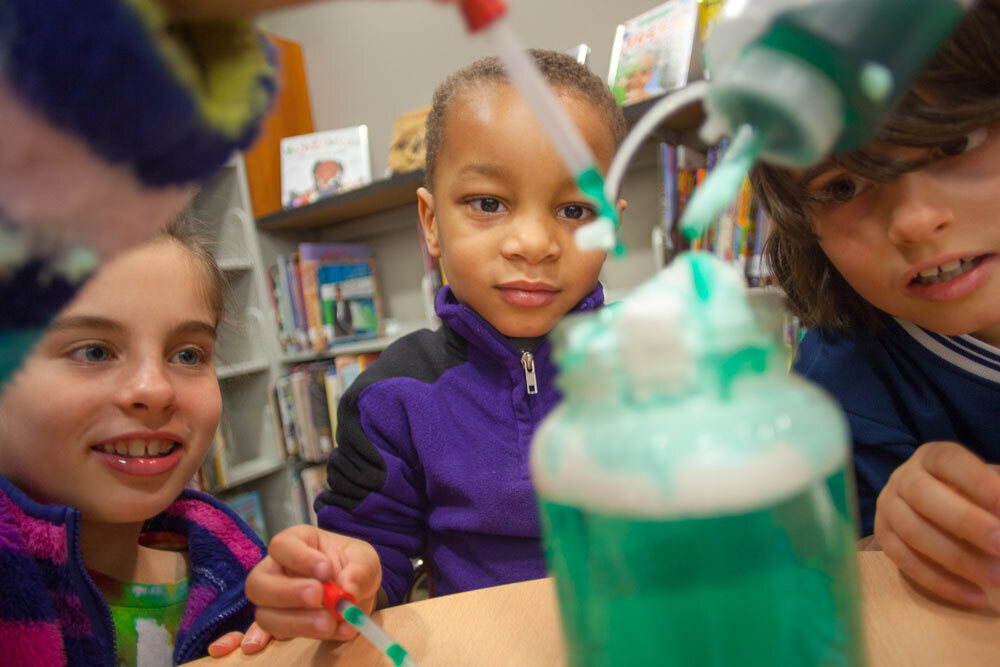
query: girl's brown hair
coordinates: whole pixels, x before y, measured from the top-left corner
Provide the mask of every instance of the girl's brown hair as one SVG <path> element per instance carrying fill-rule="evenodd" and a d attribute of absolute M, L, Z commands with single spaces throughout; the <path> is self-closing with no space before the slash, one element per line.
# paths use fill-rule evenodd
<path fill-rule="evenodd" d="M 973 9 L 894 109 L 872 143 L 856 151 L 831 156 L 824 164 L 878 182 L 889 182 L 908 171 L 920 168 L 928 161 L 900 163 L 875 149 L 876 143 L 947 151 L 964 140 L 971 131 L 1000 122 L 1000 0 L 990 0 Z M 794 310 L 806 327 L 828 327 L 844 332 L 860 329 L 877 330 L 882 322 L 881 312 L 862 298 L 843 278 L 822 251 L 810 222 L 810 213 L 819 202 L 796 175 L 787 170 L 761 164 L 750 177 L 755 193 L 772 219 L 772 228 L 763 251 Z"/>
<path fill-rule="evenodd" d="M 202 283 L 205 298 L 215 316 L 216 326 L 223 319 L 229 288 L 229 282 L 209 249 L 208 243 L 184 217 L 178 217 L 163 228 L 155 239 L 177 243 L 188 251 L 195 264 L 202 272 L 204 279 Z"/>

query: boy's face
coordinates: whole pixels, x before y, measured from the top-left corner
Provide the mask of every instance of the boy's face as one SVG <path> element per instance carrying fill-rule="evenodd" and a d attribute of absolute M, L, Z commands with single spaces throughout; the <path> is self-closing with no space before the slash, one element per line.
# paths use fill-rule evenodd
<path fill-rule="evenodd" d="M 832 169 L 809 180 L 808 187 L 827 202 L 816 207 L 812 219 L 822 248 L 841 275 L 863 298 L 882 311 L 945 335 L 971 334 L 993 345 L 1000 345 L 1000 272 L 997 261 L 1000 250 L 1000 125 L 969 134 L 964 145 L 956 146 L 953 154 L 928 155 L 927 150 L 893 147 L 891 155 L 902 161 L 933 159 L 925 166 L 887 183 L 875 183 Z"/>
<path fill-rule="evenodd" d="M 418 193 L 420 214 L 430 253 L 441 258 L 444 271 L 458 300 L 474 309 L 501 333 L 511 337 L 543 336 L 595 286 L 606 253 L 579 249 L 572 238 L 576 228 L 596 218 L 593 206 L 579 190 L 529 109 L 514 88 L 506 83 L 476 86 L 455 96 L 446 112 L 442 144 L 436 166 L 433 195 L 423 188 Z M 558 96 L 605 171 L 614 154 L 614 140 L 605 118 L 596 107 L 573 94 Z"/>
<path fill-rule="evenodd" d="M 206 298 L 202 271 L 196 267 L 187 249 L 172 241 L 157 241 L 120 255 L 96 274 L 60 314 L 0 399 L 0 471 L 37 501 L 64 504 L 80 509 L 85 520 L 102 523 L 137 523 L 155 515 L 172 502 L 195 473 L 206 454 L 220 416 L 221 400 L 213 362 L 215 315 Z"/>

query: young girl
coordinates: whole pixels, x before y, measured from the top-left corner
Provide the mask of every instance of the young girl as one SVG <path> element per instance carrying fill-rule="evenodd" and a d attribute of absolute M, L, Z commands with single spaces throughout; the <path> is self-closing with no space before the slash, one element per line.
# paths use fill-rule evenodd
<path fill-rule="evenodd" d="M 418 208 L 430 252 L 440 258 L 450 284 L 437 295 L 436 310 L 443 324 L 437 331 L 419 331 L 393 344 L 344 394 L 338 412 L 338 448 L 328 464 L 330 489 L 316 500 L 319 523 L 330 532 L 299 526 L 274 537 L 270 557 L 254 570 L 246 585 L 261 626 L 282 635 L 345 638 L 352 632 L 319 608 L 321 579 L 333 577 L 368 611 L 379 597 L 385 603 L 400 603 L 414 576 L 410 558 L 423 556 L 430 561 L 434 595 L 545 576 L 536 500 L 528 469 L 529 446 L 536 426 L 560 399 L 547 333 L 568 313 L 600 308 L 604 298 L 598 279 L 605 253 L 577 248 L 573 231 L 596 216 L 593 206 L 579 190 L 532 113 L 496 60 L 488 57 L 447 78 L 435 93 L 427 129 L 427 187 L 418 191 Z M 603 167 L 607 167 L 624 132 L 623 118 L 606 84 L 570 56 L 538 50 L 532 57 Z"/>
<path fill-rule="evenodd" d="M 0 398 L 0 665 L 171 665 L 203 656 L 210 643 L 231 631 L 211 652 L 228 654 L 251 623 L 253 610 L 243 592 L 244 578 L 265 552 L 254 532 L 222 503 L 185 487 L 203 461 L 220 418 L 221 399 L 213 362 L 216 327 L 221 315 L 224 279 L 211 257 L 182 226 L 172 225 L 153 241 L 121 255 L 103 267 L 59 314 Z M 263 646 L 268 636 L 254 628 L 246 639 Z"/>

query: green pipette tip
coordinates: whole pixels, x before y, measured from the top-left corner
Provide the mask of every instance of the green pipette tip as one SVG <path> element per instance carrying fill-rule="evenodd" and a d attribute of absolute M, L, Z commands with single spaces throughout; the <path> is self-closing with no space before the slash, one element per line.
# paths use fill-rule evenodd
<path fill-rule="evenodd" d="M 603 177 L 596 167 L 591 166 L 580 173 L 577 177 L 577 184 L 581 191 L 598 205 L 597 216 L 608 219 L 612 223 L 616 239 L 613 251 L 615 256 L 620 259 L 625 257 L 627 252 L 624 244 L 620 238 L 620 221 L 617 209 L 608 198 L 605 192 L 605 183 Z"/>
<path fill-rule="evenodd" d="M 722 212 L 739 190 L 754 164 L 763 145 L 763 136 L 748 125 L 744 125 L 739 130 L 725 156 L 710 174 L 689 203 L 680 222 L 681 231 L 688 241 L 692 242 L 703 234 L 705 230 Z"/>

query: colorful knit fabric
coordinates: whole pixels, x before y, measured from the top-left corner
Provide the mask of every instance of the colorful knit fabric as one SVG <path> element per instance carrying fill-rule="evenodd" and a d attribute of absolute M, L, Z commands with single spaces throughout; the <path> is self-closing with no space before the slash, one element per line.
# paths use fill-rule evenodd
<path fill-rule="evenodd" d="M 12 374 L 51 320 L 104 259 L 149 237 L 179 212 L 194 185 L 218 170 L 235 151 L 250 146 L 277 87 L 272 51 L 249 19 L 186 25 L 170 24 L 155 0 L 0 0 L 0 121 L 6 136 L 0 148 L 0 337 L 0 385 Z"/>
<path fill-rule="evenodd" d="M 115 634 L 110 608 L 85 568 L 79 546 L 80 512 L 70 507 L 38 504 L 0 475 L 0 665 L 29 665 L 43 667 L 70 665 L 116 665 Z M 247 574 L 266 552 L 264 546 L 249 527 L 224 504 L 204 494 L 188 489 L 163 513 L 146 523 L 145 531 L 183 534 L 187 539 L 190 570 L 186 605 L 179 621 L 173 655 L 174 665 L 205 656 L 210 642 L 229 631 L 246 631 L 253 619 L 253 609 L 242 589 Z"/>

